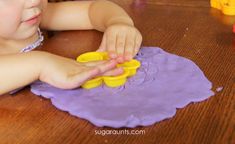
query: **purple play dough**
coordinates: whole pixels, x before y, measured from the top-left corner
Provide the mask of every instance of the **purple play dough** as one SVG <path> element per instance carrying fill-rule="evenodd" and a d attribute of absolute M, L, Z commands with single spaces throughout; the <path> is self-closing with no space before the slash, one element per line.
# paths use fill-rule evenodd
<path fill-rule="evenodd" d="M 143 47 L 136 57 L 142 64 L 136 75 L 128 79 L 128 82 L 123 86 L 116 88 L 109 88 L 103 85 L 103 86 L 89 90 L 80 88 L 72 90 L 65 90 L 56 88 L 41 82 L 37 82 L 31 85 L 31 90 L 34 94 L 43 96 L 43 97 L 51 99 L 53 105 L 55 105 L 58 109 L 69 112 L 70 114 L 87 120 L 99 127 L 106 126 L 117 128 L 121 127 L 125 127 L 148 126 L 160 121 L 174 116 L 177 108 L 182 108 L 191 102 L 198 102 L 206 99 L 213 95 L 212 86 L 211 82 L 207 79 L 197 65 L 190 60 L 179 56 L 168 53 L 159 48 L 153 47 Z"/>

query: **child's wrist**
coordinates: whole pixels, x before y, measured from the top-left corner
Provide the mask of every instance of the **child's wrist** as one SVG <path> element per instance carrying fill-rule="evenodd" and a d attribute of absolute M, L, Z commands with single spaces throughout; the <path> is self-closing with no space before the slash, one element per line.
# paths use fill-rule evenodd
<path fill-rule="evenodd" d="M 44 68 L 45 64 L 47 63 L 49 56 L 50 58 L 50 53 L 41 51 L 33 51 L 29 53 L 32 53 L 34 61 L 35 67 L 36 68 L 38 73 L 37 74 L 38 80 L 39 78 L 41 73 Z"/>

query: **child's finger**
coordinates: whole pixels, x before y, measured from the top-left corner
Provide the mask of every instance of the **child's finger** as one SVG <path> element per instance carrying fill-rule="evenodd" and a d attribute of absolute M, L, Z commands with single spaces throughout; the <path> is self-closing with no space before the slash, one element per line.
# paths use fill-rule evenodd
<path fill-rule="evenodd" d="M 94 77 L 99 74 L 99 70 L 95 68 L 94 68 L 87 70 L 72 76 L 68 78 L 69 85 L 68 83 L 67 85 L 69 89 L 74 88 L 76 88 L 83 84 L 84 82 L 88 80 L 93 78 Z"/>
<path fill-rule="evenodd" d="M 140 48 L 142 42 L 142 38 L 141 34 L 139 34 L 136 36 L 135 43 L 135 47 L 134 51 L 135 51 L 133 56 L 135 56 L 138 52 Z"/>
<path fill-rule="evenodd" d="M 116 33 L 111 33 L 107 34 L 107 38 L 106 36 L 107 42 L 106 40 L 107 44 L 106 42 L 106 47 L 110 57 L 114 59 L 117 57 L 115 43 L 116 45 Z"/>
<path fill-rule="evenodd" d="M 93 61 L 91 62 L 79 63 L 85 66 L 89 66 L 92 67 L 103 64 L 108 61 L 102 60 L 100 61 Z"/>
<path fill-rule="evenodd" d="M 124 50 L 126 41 L 126 37 L 125 33 L 119 32 L 121 33 L 117 34 L 116 49 L 116 53 L 117 51 L 118 56 L 123 56 L 124 54 Z"/>
<path fill-rule="evenodd" d="M 112 61 L 108 61 L 102 64 L 97 65 L 96 67 L 99 71 L 99 73 L 105 73 L 107 71 L 112 69 L 116 67 L 117 63 L 115 60 L 110 60 Z"/>
<path fill-rule="evenodd" d="M 118 67 L 120 68 L 115 68 L 111 70 L 106 72 L 103 74 L 101 75 L 106 76 L 114 76 L 121 75 L 124 71 L 122 67 Z"/>
<path fill-rule="evenodd" d="M 125 45 L 126 35 L 123 33 L 119 33 L 117 36 L 116 48 L 116 52 L 118 56 L 117 60 L 119 63 L 123 63 L 124 61 L 124 53 L 125 49 L 124 51 Z"/>
<path fill-rule="evenodd" d="M 104 33 L 101 44 L 98 49 L 97 52 L 104 52 L 106 49 L 106 34 Z"/>
<path fill-rule="evenodd" d="M 130 60 L 131 60 L 135 50 L 135 33 L 131 33 L 126 37 L 125 52 L 125 60 L 129 61 Z"/>
<path fill-rule="evenodd" d="M 106 62 L 95 67 L 85 71 L 79 73 L 70 77 L 69 77 L 68 81 L 71 83 L 72 83 L 70 87 L 75 88 L 79 86 L 85 82 L 86 81 L 96 76 L 106 72 L 107 71 L 113 69 L 115 66 L 116 68 L 116 62 L 113 60 Z"/>

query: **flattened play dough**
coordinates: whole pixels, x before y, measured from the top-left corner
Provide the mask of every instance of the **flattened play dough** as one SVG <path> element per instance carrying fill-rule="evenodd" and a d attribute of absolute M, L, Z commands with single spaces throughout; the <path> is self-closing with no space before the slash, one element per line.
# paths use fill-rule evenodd
<path fill-rule="evenodd" d="M 64 90 L 53 87 L 45 83 L 37 82 L 31 85 L 31 90 L 34 94 L 42 96 L 51 100 L 53 105 L 59 109 L 68 112 L 72 115 L 85 119 L 97 126 L 101 127 L 105 126 L 117 128 L 120 127 L 125 127 L 148 126 L 160 121 L 174 116 L 177 108 L 182 108 L 191 102 L 197 102 L 205 100 L 214 94 L 211 83 L 205 76 L 198 66 L 190 60 L 179 56 L 168 53 L 157 47 L 143 47 L 135 58 L 141 62 L 141 66 L 138 70 L 136 75 L 128 79 L 127 83 L 123 86 L 116 88 L 109 88 L 104 85 L 100 87 L 88 90 L 80 88 L 72 90 Z"/>

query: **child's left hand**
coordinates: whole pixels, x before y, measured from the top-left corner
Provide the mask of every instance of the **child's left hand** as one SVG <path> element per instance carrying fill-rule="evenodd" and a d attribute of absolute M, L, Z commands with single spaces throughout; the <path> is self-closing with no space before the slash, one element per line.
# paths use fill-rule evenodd
<path fill-rule="evenodd" d="M 142 36 L 138 29 L 133 26 L 125 24 L 114 24 L 110 26 L 105 30 L 101 44 L 98 50 L 96 51 L 107 51 L 112 59 L 116 59 L 119 63 L 123 63 L 124 61 L 128 61 L 132 59 L 138 52 L 140 48 L 142 41 Z"/>

